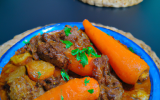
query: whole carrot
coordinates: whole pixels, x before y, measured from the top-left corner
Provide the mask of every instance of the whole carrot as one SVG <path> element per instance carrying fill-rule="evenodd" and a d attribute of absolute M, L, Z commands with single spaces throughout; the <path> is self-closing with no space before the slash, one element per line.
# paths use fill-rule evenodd
<path fill-rule="evenodd" d="M 50 90 L 45 93 L 39 97 L 33 100 L 96 100 L 99 96 L 100 89 L 99 86 L 98 82 L 94 79 L 89 77 L 84 77 L 86 78 L 78 79 L 78 78 L 70 80 L 66 83 Z"/>
<path fill-rule="evenodd" d="M 108 56 L 109 60 L 110 63 L 113 69 L 122 81 L 123 81 L 129 84 L 135 84 L 137 81 L 139 77 L 145 70 L 149 70 L 149 67 L 146 62 L 137 55 L 131 52 L 123 46 L 110 36 L 100 30 L 92 25 L 86 18 L 83 22 L 83 25 L 85 29 L 86 34 L 87 34 L 90 39 L 98 49 L 100 52 Z"/>

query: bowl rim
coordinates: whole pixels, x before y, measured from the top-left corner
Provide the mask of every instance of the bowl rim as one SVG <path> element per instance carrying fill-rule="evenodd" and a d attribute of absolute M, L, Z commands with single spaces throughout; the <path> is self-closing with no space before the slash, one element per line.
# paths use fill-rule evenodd
<path fill-rule="evenodd" d="M 150 67 L 149 76 L 150 74 L 151 88 L 150 96 L 149 100 L 151 100 L 160 99 L 160 75 L 159 70 L 154 62 L 150 56 L 139 46 L 134 42 L 123 35 L 122 35 L 119 33 L 102 27 L 96 26 L 98 28 L 104 32 L 115 38 L 115 39 L 120 41 L 120 42 L 128 47 L 132 47 L 136 54 L 140 56 L 141 58 L 145 60 Z M 62 30 L 65 26 L 65 25 L 76 26 L 80 29 L 84 30 L 84 28 L 82 24 L 82 22 L 62 22 L 64 23 L 59 23 L 51 25 L 45 26 L 37 30 L 26 36 L 19 41 L 15 44 L 2 55 L 0 59 L 0 66 L 3 67 L 7 64 L 10 59 L 15 53 L 17 50 L 25 45 L 22 41 L 29 40 L 33 37 L 39 34 L 39 33 L 41 34 L 50 32 L 58 30 Z M 0 72 L 1 74 L 1 70 Z"/>

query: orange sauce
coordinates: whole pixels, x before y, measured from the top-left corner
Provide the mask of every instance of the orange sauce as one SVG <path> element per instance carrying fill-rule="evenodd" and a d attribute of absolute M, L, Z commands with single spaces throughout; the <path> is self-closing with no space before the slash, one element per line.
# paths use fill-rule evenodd
<path fill-rule="evenodd" d="M 137 83 L 133 86 L 123 83 L 124 88 L 124 92 L 122 98 L 122 100 L 134 100 L 134 96 L 137 96 L 138 90 L 140 93 L 140 91 L 148 95 L 148 98 L 150 96 L 150 92 L 151 88 L 150 78 L 148 78 L 148 79 L 141 83 Z M 137 98 L 138 100 L 138 97 Z"/>

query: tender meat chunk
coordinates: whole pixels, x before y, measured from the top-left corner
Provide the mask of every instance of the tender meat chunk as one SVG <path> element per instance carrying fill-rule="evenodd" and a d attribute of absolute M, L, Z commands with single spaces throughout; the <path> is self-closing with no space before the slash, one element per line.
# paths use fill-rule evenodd
<path fill-rule="evenodd" d="M 94 59 L 93 64 L 94 62 L 93 75 L 95 79 L 97 79 L 100 84 L 103 83 L 105 83 L 105 77 L 104 76 L 109 73 L 110 73 L 110 67 L 108 61 L 109 60 L 107 56 L 105 55 L 103 55 L 99 58 Z"/>
<path fill-rule="evenodd" d="M 9 95 L 11 100 L 32 100 L 38 97 L 44 93 L 44 91 L 42 87 L 36 85 L 36 82 L 35 82 L 31 80 L 30 80 L 28 76 L 24 75 L 23 77 L 18 78 L 10 84 L 10 90 L 8 94 Z"/>
<path fill-rule="evenodd" d="M 61 68 L 65 68 L 67 66 L 67 62 L 68 62 L 67 58 L 64 54 L 63 51 L 65 51 L 65 46 L 64 44 L 52 41 L 51 42 L 47 43 L 49 42 L 43 43 L 45 42 L 41 42 L 38 44 L 38 48 L 37 52 L 38 50 L 38 54 L 40 58 L 41 59 L 42 59 L 53 64 L 53 65 L 57 66 Z"/>
<path fill-rule="evenodd" d="M 66 82 L 63 80 L 64 79 L 59 76 L 57 77 L 52 76 L 44 80 L 39 81 L 38 83 L 42 85 L 45 89 L 47 91 L 60 85 Z"/>
<path fill-rule="evenodd" d="M 93 63 L 94 65 L 93 73 L 93 77 L 99 82 L 100 86 L 100 95 L 98 100 L 121 100 L 123 91 L 123 89 L 122 85 L 119 81 L 119 80 L 114 77 L 116 76 L 113 76 L 110 72 L 111 69 L 110 68 L 108 61 L 108 57 L 106 55 L 102 55 L 102 57 L 94 59 Z"/>
<path fill-rule="evenodd" d="M 60 67 L 61 68 L 65 68 L 67 65 L 68 60 L 67 59 L 65 55 L 64 56 L 64 51 L 66 51 L 65 44 L 64 44 L 60 42 L 59 43 L 58 39 L 57 39 L 54 38 L 58 36 L 55 36 L 55 37 L 49 34 L 45 33 L 41 36 L 37 36 L 31 39 L 30 45 L 28 46 L 28 50 L 30 50 L 32 52 L 33 56 L 34 59 L 37 60 L 40 58 L 41 59 L 51 63 L 56 66 Z M 33 43 L 36 42 L 38 43 Z M 57 40 L 56 42 L 55 40 L 56 40 Z"/>
<path fill-rule="evenodd" d="M 71 33 L 73 33 L 68 36 L 65 36 L 65 40 L 72 41 L 70 42 L 74 43 L 76 48 L 85 48 L 91 46 L 90 41 L 88 37 L 82 30 L 78 30 L 78 27 L 76 26 L 72 27 L 68 25 L 66 27 L 72 28 L 72 29 Z"/>
<path fill-rule="evenodd" d="M 64 30 L 63 30 L 59 32 L 55 32 L 50 34 L 46 33 L 45 33 L 41 36 L 39 35 L 35 37 L 34 37 L 30 40 L 30 44 L 28 46 L 28 50 L 32 52 L 33 57 L 35 60 L 39 60 L 39 58 L 46 61 L 51 63 L 56 66 L 60 68 L 66 68 L 68 63 L 69 62 L 67 56 L 66 58 L 65 52 L 71 52 L 71 50 L 78 48 L 83 49 L 81 48 L 85 48 L 91 46 L 90 41 L 86 34 L 81 30 L 78 30 L 78 27 L 75 26 L 73 27 L 67 25 L 65 26 L 71 28 L 71 34 L 68 36 L 66 36 Z M 66 45 L 59 40 L 67 40 L 73 43 L 73 46 L 71 48 L 67 49 L 66 50 Z"/>
<path fill-rule="evenodd" d="M 105 78 L 105 84 L 101 84 L 100 87 L 101 92 L 100 93 L 100 98 L 103 100 L 121 100 L 123 92 L 122 84 L 113 76 L 111 75 L 112 76 L 106 75 Z"/>

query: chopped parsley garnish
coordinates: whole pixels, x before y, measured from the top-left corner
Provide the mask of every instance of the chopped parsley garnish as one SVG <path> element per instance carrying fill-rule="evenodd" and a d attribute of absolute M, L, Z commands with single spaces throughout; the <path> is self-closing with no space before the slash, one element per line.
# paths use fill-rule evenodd
<path fill-rule="evenodd" d="M 94 93 L 94 89 L 91 89 L 87 91 L 91 94 Z"/>
<path fill-rule="evenodd" d="M 31 42 L 29 40 L 25 40 L 24 39 L 23 43 L 27 44 Z"/>
<path fill-rule="evenodd" d="M 67 81 L 69 80 L 69 76 L 63 68 L 61 71 L 61 75 L 64 80 Z"/>
<path fill-rule="evenodd" d="M 127 48 L 132 52 L 135 53 L 132 47 Z"/>
<path fill-rule="evenodd" d="M 40 78 L 41 74 L 42 73 L 38 72 L 38 80 Z"/>
<path fill-rule="evenodd" d="M 90 80 L 87 80 L 87 77 L 84 81 L 86 87 L 88 85 L 86 84 L 90 82 Z"/>
<path fill-rule="evenodd" d="M 85 65 L 87 65 L 88 64 L 88 58 L 86 54 L 88 54 L 90 56 L 91 55 L 92 57 L 101 57 L 101 55 L 99 55 L 94 50 L 92 47 L 83 48 L 81 51 L 80 49 L 77 48 L 77 49 L 73 50 L 71 52 L 72 55 L 76 55 L 76 59 L 77 59 L 77 61 L 80 61 L 81 64 L 82 64 L 83 67 L 85 67 Z M 81 61 L 80 60 L 81 60 Z"/>
<path fill-rule="evenodd" d="M 71 34 L 70 30 L 71 32 L 71 28 L 65 27 L 64 30 L 66 36 L 70 36 L 68 35 Z"/>
<path fill-rule="evenodd" d="M 92 47 L 88 47 L 88 49 L 87 54 L 90 55 L 91 53 L 92 57 L 101 57 L 101 55 L 98 55 Z"/>
<path fill-rule="evenodd" d="M 66 48 L 68 48 L 73 45 L 73 43 L 69 41 L 65 40 L 59 40 L 63 43 L 66 44 Z"/>
<path fill-rule="evenodd" d="M 77 47 L 77 49 L 71 51 L 72 56 L 73 55 L 76 55 L 77 62 L 78 61 L 80 60 L 80 53 L 79 55 L 80 51 Z"/>
<path fill-rule="evenodd" d="M 61 94 L 61 100 L 64 100 L 64 98 Z"/>
<path fill-rule="evenodd" d="M 88 64 L 88 59 L 85 53 L 85 52 L 81 53 L 80 54 L 80 59 L 81 59 L 80 63 L 81 63 L 83 67 L 86 67 L 84 66 Z"/>

